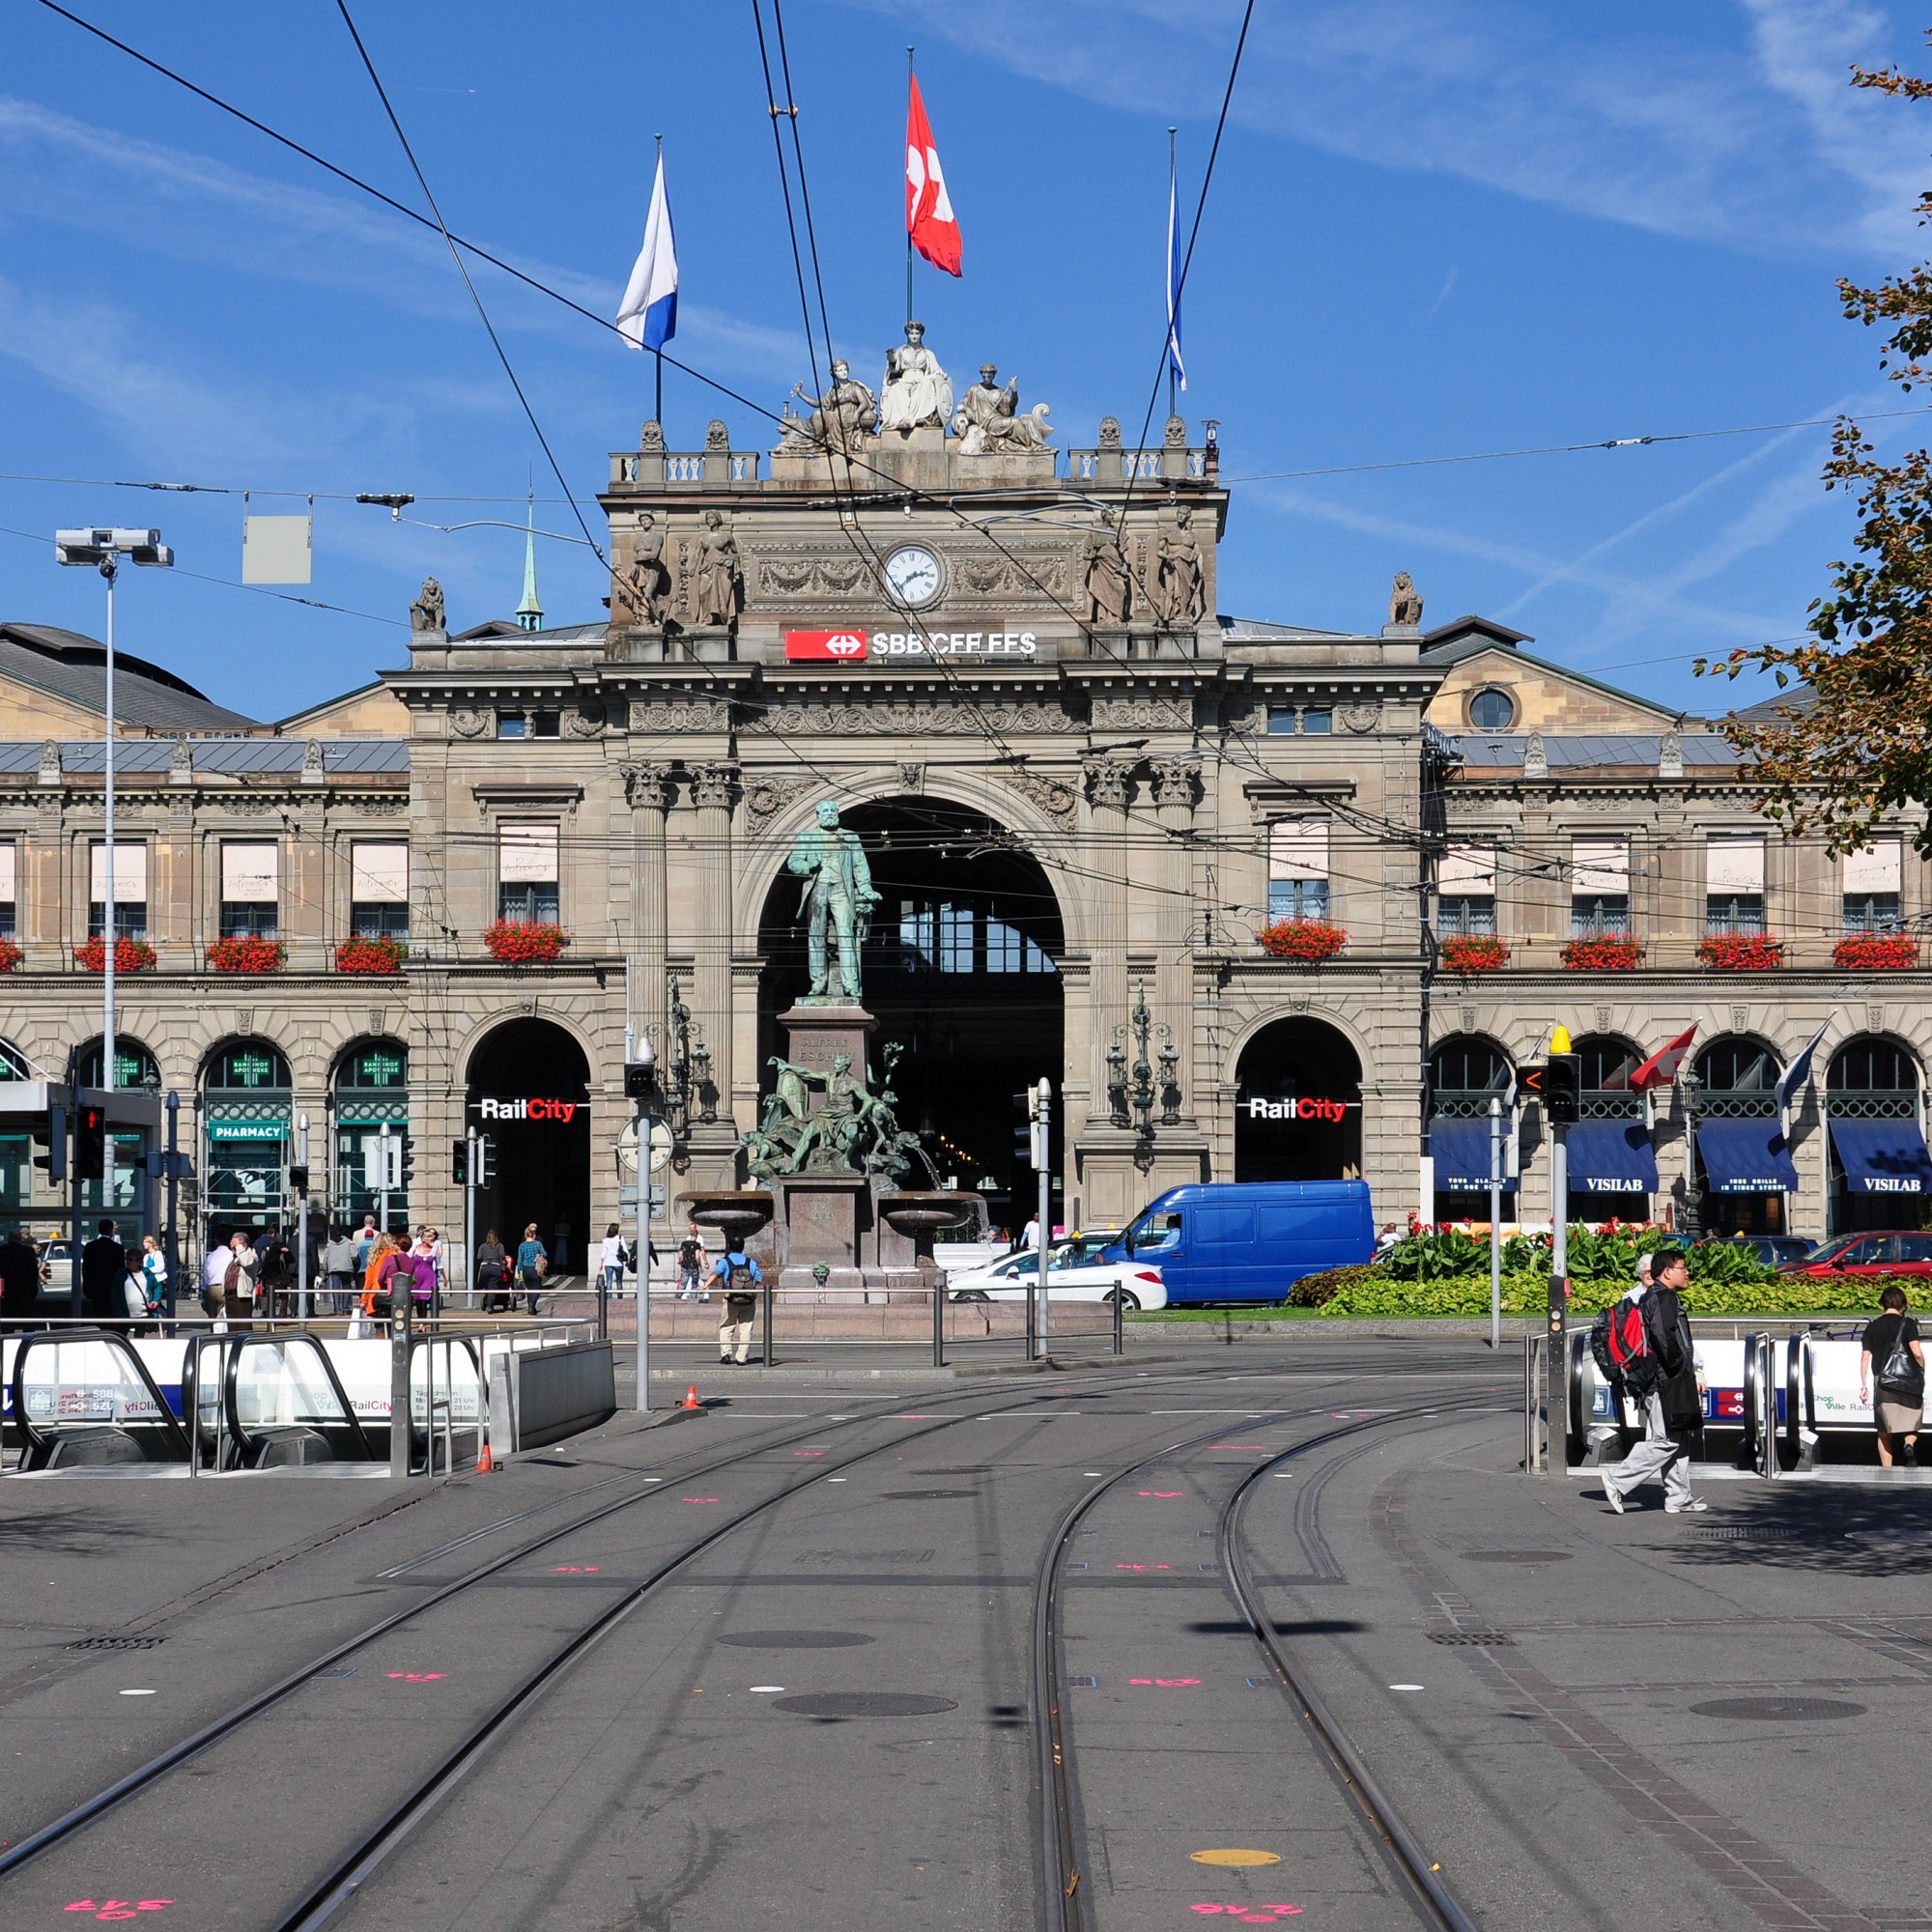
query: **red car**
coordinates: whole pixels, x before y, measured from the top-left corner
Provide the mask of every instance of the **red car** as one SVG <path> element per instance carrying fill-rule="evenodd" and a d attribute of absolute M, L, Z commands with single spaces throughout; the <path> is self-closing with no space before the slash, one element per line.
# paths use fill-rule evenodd
<path fill-rule="evenodd" d="M 1820 1245 L 1804 1260 L 1782 1264 L 1779 1274 L 1814 1276 L 1880 1275 L 1932 1276 L 1932 1232 L 1920 1231 L 1864 1233 L 1840 1236 Z"/>

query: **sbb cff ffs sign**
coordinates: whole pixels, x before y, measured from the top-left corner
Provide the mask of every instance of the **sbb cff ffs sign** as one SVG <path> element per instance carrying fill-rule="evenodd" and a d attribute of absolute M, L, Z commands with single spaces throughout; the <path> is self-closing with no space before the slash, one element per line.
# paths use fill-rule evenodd
<path fill-rule="evenodd" d="M 853 662 L 865 660 L 868 652 L 866 634 L 855 630 L 837 631 L 789 631 L 785 633 L 785 654 L 788 662 Z"/>
<path fill-rule="evenodd" d="M 544 1096 L 520 1096 L 507 1098 L 484 1097 L 477 1104 L 482 1119 L 498 1121 L 524 1121 L 569 1123 L 584 1103 Z"/>

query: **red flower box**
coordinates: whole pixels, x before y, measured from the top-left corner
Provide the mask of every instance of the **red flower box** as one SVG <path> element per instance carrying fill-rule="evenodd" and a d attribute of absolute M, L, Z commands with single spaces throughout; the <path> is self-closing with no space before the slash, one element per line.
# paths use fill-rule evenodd
<path fill-rule="evenodd" d="M 1907 970 L 1918 964 L 1918 943 L 1914 937 L 1897 934 L 1860 934 L 1848 936 L 1838 941 L 1833 950 L 1833 963 L 1842 969 L 1859 971 Z"/>
<path fill-rule="evenodd" d="M 1493 936 L 1454 936 L 1442 941 L 1439 950 L 1440 963 L 1445 970 L 1462 975 L 1471 975 L 1498 970 L 1507 963 L 1511 955 L 1509 946 Z"/>
<path fill-rule="evenodd" d="M 123 937 L 116 941 L 114 963 L 117 976 L 153 969 L 157 961 L 155 950 L 147 941 Z M 103 940 L 97 936 L 77 944 L 72 951 L 76 966 L 85 971 L 103 972 L 105 967 L 105 949 Z"/>
<path fill-rule="evenodd" d="M 1762 933 L 1723 932 L 1708 935 L 1697 947 L 1697 956 L 1701 962 L 1715 970 L 1733 972 L 1762 972 L 1780 969 L 1784 962 L 1781 941 Z"/>
<path fill-rule="evenodd" d="M 17 968 L 23 956 L 21 948 L 11 939 L 0 938 L 0 973 L 11 972 Z"/>
<path fill-rule="evenodd" d="M 223 974 L 258 975 L 275 972 L 286 962 L 286 946 L 277 940 L 250 936 L 224 938 L 212 942 L 207 949 L 207 963 L 210 970 Z"/>
<path fill-rule="evenodd" d="M 1281 920 L 1272 922 L 1256 932 L 1259 943 L 1271 957 L 1306 964 L 1318 964 L 1340 953 L 1348 940 L 1347 930 L 1326 921 L 1307 920 Z"/>
<path fill-rule="evenodd" d="M 499 920 L 487 928 L 483 935 L 485 945 L 497 962 L 517 966 L 554 963 L 569 938 L 559 924 L 550 922 L 516 922 Z"/>
<path fill-rule="evenodd" d="M 339 973 L 364 975 L 392 975 L 400 972 L 408 952 L 407 943 L 397 938 L 356 936 L 342 942 L 336 949 L 335 967 Z"/>
<path fill-rule="evenodd" d="M 1573 939 L 1565 944 L 1561 952 L 1562 965 L 1568 970 L 1582 972 L 1622 972 L 1634 970 L 1641 961 L 1642 949 L 1639 943 L 1627 937 L 1615 935 L 1598 935 Z"/>

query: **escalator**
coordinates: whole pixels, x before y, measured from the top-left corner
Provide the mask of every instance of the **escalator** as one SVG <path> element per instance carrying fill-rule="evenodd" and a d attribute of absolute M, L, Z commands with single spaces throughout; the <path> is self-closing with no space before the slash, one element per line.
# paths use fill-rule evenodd
<path fill-rule="evenodd" d="M 191 1341 L 183 1365 L 183 1413 L 188 1420 L 197 1466 L 219 1472 L 298 1469 L 329 1465 L 381 1465 L 385 1454 L 358 1419 L 322 1341 L 306 1333 L 263 1334 L 243 1332 Z"/>
<path fill-rule="evenodd" d="M 17 1473 L 115 1469 L 131 1474 L 185 1473 L 190 1458 L 187 1435 L 128 1336 L 108 1330 L 76 1329 L 21 1334 L 15 1345 L 10 1387 L 13 1421 L 23 1444 Z"/>

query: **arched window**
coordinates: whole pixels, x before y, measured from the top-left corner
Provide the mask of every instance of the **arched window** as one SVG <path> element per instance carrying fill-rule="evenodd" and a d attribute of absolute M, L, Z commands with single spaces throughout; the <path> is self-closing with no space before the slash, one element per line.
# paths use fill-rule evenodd
<path fill-rule="evenodd" d="M 255 1233 L 287 1226 L 291 1208 L 286 1189 L 292 1129 L 292 1075 L 282 1051 L 267 1040 L 252 1037 L 227 1041 L 211 1056 L 203 1076 L 204 1192 L 205 1237 L 210 1244 L 242 1228 Z"/>
<path fill-rule="evenodd" d="M 155 1056 L 139 1041 L 117 1032 L 115 1045 L 115 1087 L 122 1089 L 138 1090 L 158 1094 L 160 1090 L 160 1072 Z M 83 1049 L 79 1062 L 79 1079 L 81 1086 L 102 1087 L 102 1043 L 98 1037 Z"/>
<path fill-rule="evenodd" d="M 1764 1042 L 1742 1035 L 1714 1039 L 1697 1057 L 1694 1065 L 1697 1082 L 1696 1112 L 1702 1119 L 1766 1119 L 1776 1113 L 1776 1086 L 1782 1068 L 1774 1051 Z"/>
<path fill-rule="evenodd" d="M 1932 1211 L 1932 1156 L 1928 1156 L 1919 1115 L 1919 1068 L 1916 1057 L 1896 1039 L 1867 1034 L 1846 1041 L 1833 1055 L 1828 1068 L 1824 1100 L 1831 1147 L 1829 1235 L 1834 1236 L 1876 1230 L 1914 1230 L 1923 1227 Z M 1887 1253 L 1876 1260 L 1901 1259 Z"/>
<path fill-rule="evenodd" d="M 333 1205 L 338 1215 L 358 1224 L 365 1215 L 375 1214 L 381 1226 L 384 1203 L 382 1144 L 385 1125 L 391 1142 L 407 1138 L 409 1126 L 409 1051 L 403 1042 L 388 1037 L 358 1040 L 339 1061 L 334 1077 L 334 1173 Z M 410 1225 L 410 1201 L 406 1187 L 387 1188 L 388 1226 L 402 1230 Z"/>
<path fill-rule="evenodd" d="M 1433 1111 L 1443 1118 L 1487 1116 L 1489 1099 L 1505 1095 L 1514 1077 L 1509 1058 L 1495 1042 L 1482 1036 L 1463 1035 L 1447 1037 L 1435 1048 L 1431 1061 Z"/>

